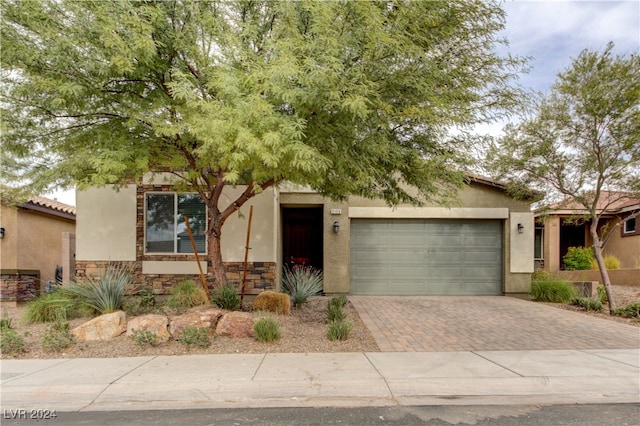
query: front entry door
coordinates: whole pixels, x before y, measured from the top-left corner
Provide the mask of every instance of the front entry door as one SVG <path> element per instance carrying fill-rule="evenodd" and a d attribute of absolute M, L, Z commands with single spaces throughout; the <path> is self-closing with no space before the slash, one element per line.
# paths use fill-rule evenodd
<path fill-rule="evenodd" d="M 322 269 L 323 261 L 323 207 L 312 207 L 310 208 L 283 208 L 282 214 L 283 222 L 283 263 L 289 267 L 297 265 L 308 265 L 320 270 Z"/>

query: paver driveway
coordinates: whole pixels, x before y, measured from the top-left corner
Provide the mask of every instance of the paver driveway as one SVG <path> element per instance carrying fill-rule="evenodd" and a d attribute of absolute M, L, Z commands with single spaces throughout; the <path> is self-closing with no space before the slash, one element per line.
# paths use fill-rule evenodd
<path fill-rule="evenodd" d="M 506 297 L 440 296 L 349 296 L 350 300 L 373 335 L 381 351 L 463 351 L 592 349 L 636 349 L 640 347 L 640 328 L 616 322 L 533 302 Z"/>

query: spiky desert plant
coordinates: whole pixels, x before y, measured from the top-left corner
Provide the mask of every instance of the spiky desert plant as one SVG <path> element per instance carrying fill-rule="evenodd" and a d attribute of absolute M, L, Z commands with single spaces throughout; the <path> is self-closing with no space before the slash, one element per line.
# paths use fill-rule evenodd
<path fill-rule="evenodd" d="M 282 279 L 282 291 L 291 296 L 294 307 L 298 307 L 307 302 L 308 298 L 319 293 L 323 290 L 323 279 L 322 272 L 310 266 L 296 266 L 290 269 L 285 267 Z"/>
<path fill-rule="evenodd" d="M 105 270 L 96 278 L 89 276 L 83 281 L 75 281 L 63 286 L 63 291 L 72 294 L 77 297 L 81 304 L 89 307 L 98 313 L 103 314 L 117 311 L 122 308 L 125 294 L 132 289 L 132 278 L 135 268 L 134 264 L 115 262 L 110 262 Z"/>

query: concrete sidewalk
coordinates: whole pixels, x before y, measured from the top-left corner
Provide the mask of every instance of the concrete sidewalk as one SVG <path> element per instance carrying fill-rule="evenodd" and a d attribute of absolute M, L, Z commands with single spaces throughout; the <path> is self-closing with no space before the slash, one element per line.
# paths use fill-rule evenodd
<path fill-rule="evenodd" d="M 591 350 L 515 351 L 339 353 L 295 354 L 234 354 L 93 359 L 1 360 L 1 403 L 3 411 L 29 409 L 72 411 L 246 407 L 329 407 L 440 405 L 570 404 L 577 403 L 640 403 L 640 349 Z"/>

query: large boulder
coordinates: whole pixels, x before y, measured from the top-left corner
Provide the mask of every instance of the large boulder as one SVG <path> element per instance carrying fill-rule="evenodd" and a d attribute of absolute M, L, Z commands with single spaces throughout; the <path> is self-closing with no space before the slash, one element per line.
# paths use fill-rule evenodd
<path fill-rule="evenodd" d="M 213 308 L 207 308 L 186 313 L 172 318 L 169 327 L 169 331 L 174 339 L 179 339 L 183 334 L 185 329 L 194 327 L 201 328 L 205 327 L 210 329 L 210 334 L 214 333 L 219 320 L 223 316 L 223 312 L 221 310 Z"/>
<path fill-rule="evenodd" d="M 71 332 L 78 340 L 87 341 L 102 341 L 114 338 L 126 332 L 127 328 L 127 320 L 125 312 L 121 311 L 111 313 L 102 315 L 91 320 L 73 329 Z"/>
<path fill-rule="evenodd" d="M 135 331 L 148 331 L 155 334 L 157 337 L 159 342 L 165 342 L 169 340 L 171 336 L 168 329 L 169 323 L 168 317 L 164 315 L 152 314 L 136 317 L 128 321 L 126 335 L 129 336 L 133 336 Z"/>
<path fill-rule="evenodd" d="M 246 312 L 239 312 L 236 311 L 225 314 L 219 321 L 215 333 L 222 336 L 237 337 L 255 337 L 255 333 L 253 329 L 253 314 Z"/>
<path fill-rule="evenodd" d="M 286 294 L 268 290 L 257 295 L 253 302 L 252 307 L 254 311 L 264 311 L 273 312 L 279 314 L 289 314 L 291 305 L 290 296 Z"/>

